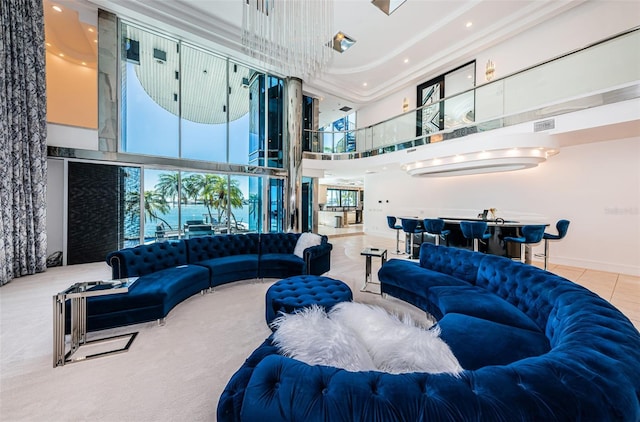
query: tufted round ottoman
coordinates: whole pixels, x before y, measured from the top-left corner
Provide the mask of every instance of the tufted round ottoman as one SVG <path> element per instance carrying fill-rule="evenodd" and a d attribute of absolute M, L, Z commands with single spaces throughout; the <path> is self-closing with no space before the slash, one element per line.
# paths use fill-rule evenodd
<path fill-rule="evenodd" d="M 338 303 L 346 301 L 351 301 L 353 298 L 351 290 L 344 282 L 327 277 L 311 275 L 300 275 L 283 279 L 273 284 L 268 290 L 266 294 L 266 321 L 268 325 L 277 317 L 279 312 L 292 313 L 296 310 L 302 308 L 315 304 L 323 307 L 328 310 Z"/>

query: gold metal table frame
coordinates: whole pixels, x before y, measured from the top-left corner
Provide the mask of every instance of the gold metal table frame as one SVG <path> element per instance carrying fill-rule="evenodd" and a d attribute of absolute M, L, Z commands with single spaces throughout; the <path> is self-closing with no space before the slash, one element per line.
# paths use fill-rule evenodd
<path fill-rule="evenodd" d="M 53 296 L 53 367 L 63 366 L 67 363 L 71 363 L 118 353 L 126 352 L 133 342 L 138 333 L 135 332 L 87 341 L 87 305 L 86 298 L 91 297 L 127 293 L 132 285 L 137 281 L 137 276 L 118 280 L 94 281 L 76 283 L 67 289 Z M 72 356 L 81 346 L 109 342 L 130 337 L 125 346 L 114 350 L 110 350 L 76 358 Z M 70 301 L 70 351 L 66 351 L 65 337 L 66 301 Z"/>

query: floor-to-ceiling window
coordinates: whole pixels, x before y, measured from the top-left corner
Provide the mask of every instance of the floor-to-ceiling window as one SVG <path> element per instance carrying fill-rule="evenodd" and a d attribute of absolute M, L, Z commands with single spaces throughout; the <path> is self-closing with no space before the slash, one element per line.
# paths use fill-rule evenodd
<path fill-rule="evenodd" d="M 144 192 L 140 215 L 144 215 L 143 242 L 216 233 L 282 230 L 281 216 L 272 218 L 283 210 L 283 193 L 278 179 L 268 182 L 272 189 L 265 190 L 263 177 L 238 174 L 247 165 L 283 168 L 284 125 L 283 80 L 182 41 L 126 22 L 121 22 L 121 115 L 120 150 L 129 153 L 178 158 L 179 168 L 168 170 L 144 167 Z M 191 170 L 190 159 L 214 163 L 219 172 L 195 172 Z M 269 207 L 262 207 L 266 199 Z"/>

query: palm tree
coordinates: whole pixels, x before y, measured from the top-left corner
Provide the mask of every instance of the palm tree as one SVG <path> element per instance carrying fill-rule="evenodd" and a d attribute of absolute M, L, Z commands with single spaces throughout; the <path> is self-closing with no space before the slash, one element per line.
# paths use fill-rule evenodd
<path fill-rule="evenodd" d="M 242 208 L 244 200 L 243 194 L 239 187 L 239 182 L 235 179 L 231 179 L 230 184 L 227 183 L 227 178 L 219 175 L 205 174 L 201 180 L 201 195 L 210 215 L 213 207 L 217 212 L 218 222 L 222 221 L 221 219 L 222 215 L 226 215 L 228 221 L 233 218 L 235 228 L 237 229 L 237 221 L 234 214 L 229 208 Z"/>
<path fill-rule="evenodd" d="M 162 195 L 155 191 L 144 191 L 144 214 L 145 222 L 149 220 L 156 222 L 159 220 L 170 228 L 171 230 L 172 228 L 170 224 L 159 215 L 169 213 L 170 207 L 166 200 Z M 126 193 L 125 208 L 125 212 L 129 214 L 134 215 L 139 213 L 139 202 L 140 204 L 139 192 L 135 191 L 129 191 Z"/>
<path fill-rule="evenodd" d="M 192 198 L 196 205 L 200 194 L 202 183 L 203 175 L 199 174 L 191 174 L 182 178 L 182 185 L 183 195 L 188 198 L 188 196 Z"/>
<path fill-rule="evenodd" d="M 170 173 L 161 173 L 159 176 L 159 180 L 155 186 L 156 191 L 160 194 L 165 198 L 171 198 L 172 203 L 176 204 L 176 199 L 180 192 L 180 177 L 178 172 L 172 172 Z"/>

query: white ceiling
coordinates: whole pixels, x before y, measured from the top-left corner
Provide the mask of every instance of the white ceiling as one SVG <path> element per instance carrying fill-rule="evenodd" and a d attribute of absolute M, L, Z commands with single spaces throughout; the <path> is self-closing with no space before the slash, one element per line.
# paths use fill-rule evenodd
<path fill-rule="evenodd" d="M 334 0 L 334 33 L 341 31 L 357 41 L 346 53 L 334 52 L 332 60 L 323 74 L 304 80 L 303 90 L 308 94 L 321 98 L 321 123 L 346 114 L 337 109 L 346 105 L 356 110 L 406 87 L 413 86 L 452 69 L 473 59 L 479 52 L 583 2 L 582 0 L 408 0 L 389 17 L 372 4 L 370 0 Z M 264 67 L 243 52 L 241 42 L 242 0 L 89 0 L 94 4 L 123 16 L 165 29 L 179 36 L 201 42 L 249 65 Z M 279 74 L 277 68 L 266 69 Z"/>

